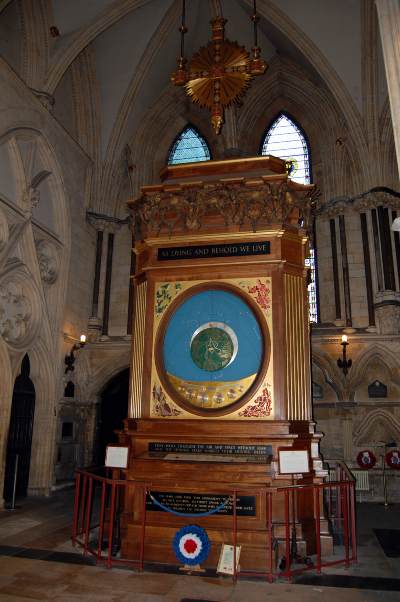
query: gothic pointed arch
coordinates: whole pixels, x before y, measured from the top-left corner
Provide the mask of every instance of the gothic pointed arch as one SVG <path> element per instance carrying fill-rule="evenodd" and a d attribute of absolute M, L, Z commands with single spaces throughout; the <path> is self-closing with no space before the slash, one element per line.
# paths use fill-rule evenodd
<path fill-rule="evenodd" d="M 290 163 L 289 174 L 291 179 L 302 184 L 311 184 L 311 157 L 310 146 L 306 134 L 298 123 L 285 111 L 281 111 L 272 121 L 267 128 L 261 141 L 260 150 L 260 155 L 272 155 L 284 159 Z M 310 281 L 308 286 L 309 308 L 310 322 L 318 323 L 318 297 L 317 274 L 317 264 L 315 239 L 310 247 L 309 256 L 305 262 L 310 271 Z"/>
<path fill-rule="evenodd" d="M 382 441 L 386 443 L 393 441 L 399 442 L 400 438 L 400 421 L 388 409 L 378 408 L 366 414 L 357 427 L 353 434 L 354 444 L 357 446 L 369 444 L 372 442 L 378 443 Z"/>
<path fill-rule="evenodd" d="M 311 181 L 311 159 L 310 146 L 306 134 L 299 123 L 286 112 L 281 110 L 268 126 L 261 141 L 260 154 L 277 156 L 291 162 L 290 175 L 291 179 L 304 184 L 309 184 Z"/>
<path fill-rule="evenodd" d="M 389 379 L 398 386 L 400 386 L 399 369 L 399 364 L 397 356 L 385 345 L 379 343 L 370 348 L 364 353 L 357 358 L 357 361 L 353 367 L 353 373 L 351 376 L 351 382 L 353 389 L 358 388 L 365 380 L 368 375 L 369 371 L 374 369 L 374 367 L 378 366 L 386 372 Z"/>
<path fill-rule="evenodd" d="M 312 358 L 312 369 L 317 368 L 323 376 L 324 382 L 319 384 L 326 384 L 334 393 L 340 402 L 343 398 L 343 388 L 340 379 L 340 374 L 337 369 L 337 367 L 332 361 L 331 357 L 325 352 L 313 349 Z"/>
<path fill-rule="evenodd" d="M 171 165 L 185 163 L 189 163 L 203 161 L 207 161 L 211 159 L 211 152 L 208 143 L 195 126 L 188 124 L 183 129 L 176 137 L 169 150 L 168 154 L 167 163 Z"/>

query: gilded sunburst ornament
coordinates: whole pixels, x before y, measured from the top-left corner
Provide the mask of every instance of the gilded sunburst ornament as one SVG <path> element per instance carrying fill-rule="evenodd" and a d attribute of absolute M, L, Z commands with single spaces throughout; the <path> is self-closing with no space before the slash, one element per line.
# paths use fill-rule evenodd
<path fill-rule="evenodd" d="M 184 86 L 187 94 L 191 97 L 192 101 L 211 111 L 211 122 L 217 134 L 220 132 L 223 121 L 224 109 L 233 103 L 237 103 L 246 91 L 254 75 L 262 75 L 268 66 L 260 57 L 260 50 L 257 45 L 252 49 L 253 53 L 251 58 L 245 48 L 237 43 L 224 38 L 225 19 L 219 17 L 211 21 L 212 29 L 212 39 L 207 46 L 201 48 L 193 56 L 186 71 L 185 67 L 186 61 L 182 54 L 178 62 L 178 70 L 172 74 L 171 80 L 175 85 Z M 185 32 L 186 28 L 182 25 L 181 32 Z"/>

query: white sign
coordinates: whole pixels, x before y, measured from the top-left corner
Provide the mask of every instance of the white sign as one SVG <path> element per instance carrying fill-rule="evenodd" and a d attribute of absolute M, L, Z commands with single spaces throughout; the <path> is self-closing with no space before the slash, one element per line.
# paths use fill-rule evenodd
<path fill-rule="evenodd" d="M 112 468 L 127 468 L 128 462 L 128 454 L 129 448 L 120 446 L 108 446 L 106 452 L 105 466 Z"/>
<path fill-rule="evenodd" d="M 309 463 L 309 456 L 307 450 L 279 450 L 279 465 L 281 474 L 289 474 L 308 473 L 310 472 Z"/>
<path fill-rule="evenodd" d="M 234 573 L 233 566 L 234 568 L 234 546 L 230 545 L 223 544 L 222 546 L 219 560 L 217 570 L 218 573 L 233 575 Z M 241 550 L 241 546 L 236 546 L 236 571 L 238 570 L 239 564 L 239 559 Z"/>

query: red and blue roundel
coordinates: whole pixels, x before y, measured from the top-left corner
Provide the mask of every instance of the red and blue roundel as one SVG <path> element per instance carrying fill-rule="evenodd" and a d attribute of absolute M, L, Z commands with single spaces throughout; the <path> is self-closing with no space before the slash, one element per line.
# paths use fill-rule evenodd
<path fill-rule="evenodd" d="M 356 459 L 358 464 L 360 468 L 368 470 L 373 468 L 375 466 L 376 462 L 377 461 L 375 456 L 372 451 L 368 450 L 364 450 L 359 452 Z"/>
<path fill-rule="evenodd" d="M 387 464 L 390 468 L 399 470 L 400 468 L 400 451 L 398 450 L 393 450 L 386 453 L 386 462 Z"/>
<path fill-rule="evenodd" d="M 210 548 L 210 542 L 206 531 L 202 528 L 195 525 L 189 525 L 180 529 L 174 536 L 173 545 L 174 552 L 178 560 L 184 564 L 189 565 L 197 565 L 206 560 L 209 554 Z"/>

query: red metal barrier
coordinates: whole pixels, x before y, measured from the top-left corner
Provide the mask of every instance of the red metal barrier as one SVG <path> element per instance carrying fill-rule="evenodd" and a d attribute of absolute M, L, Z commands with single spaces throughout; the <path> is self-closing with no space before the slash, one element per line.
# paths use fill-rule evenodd
<path fill-rule="evenodd" d="M 245 575 L 260 576 L 271 582 L 276 578 L 284 578 L 291 580 L 293 576 L 309 570 L 320 572 L 323 567 L 342 564 L 346 567 L 357 560 L 354 481 L 342 480 L 316 484 L 309 484 L 272 488 L 225 489 L 223 493 L 232 498 L 233 580 Z M 102 562 L 109 568 L 118 563 L 125 563 L 143 571 L 145 558 L 146 522 L 147 521 L 146 504 L 147 496 L 150 491 L 149 486 L 104 476 L 96 471 L 77 470 L 73 517 L 72 538 L 73 545 L 81 545 L 84 554 L 92 554 L 98 562 Z M 238 526 L 237 503 L 238 495 L 243 494 L 264 494 L 266 501 L 266 532 L 265 571 L 241 571 L 236 568 L 236 555 Z M 120 558 L 120 515 L 125 494 L 132 487 L 140 487 L 142 491 L 141 526 L 139 552 L 139 558 Z M 314 524 L 315 551 L 311 557 L 298 555 L 297 550 L 297 512 L 299 496 L 306 493 L 313 498 L 312 518 L 310 524 Z M 324 557 L 321 541 L 321 520 L 329 525 L 329 536 L 335 543 L 335 558 Z M 272 521 L 272 505 L 277 496 L 282 505 L 284 512 L 283 537 L 274 536 L 277 525 Z M 274 550 L 279 560 L 274 559 Z M 345 472 L 339 475 L 346 478 Z M 157 488 L 151 487 L 152 493 Z"/>

